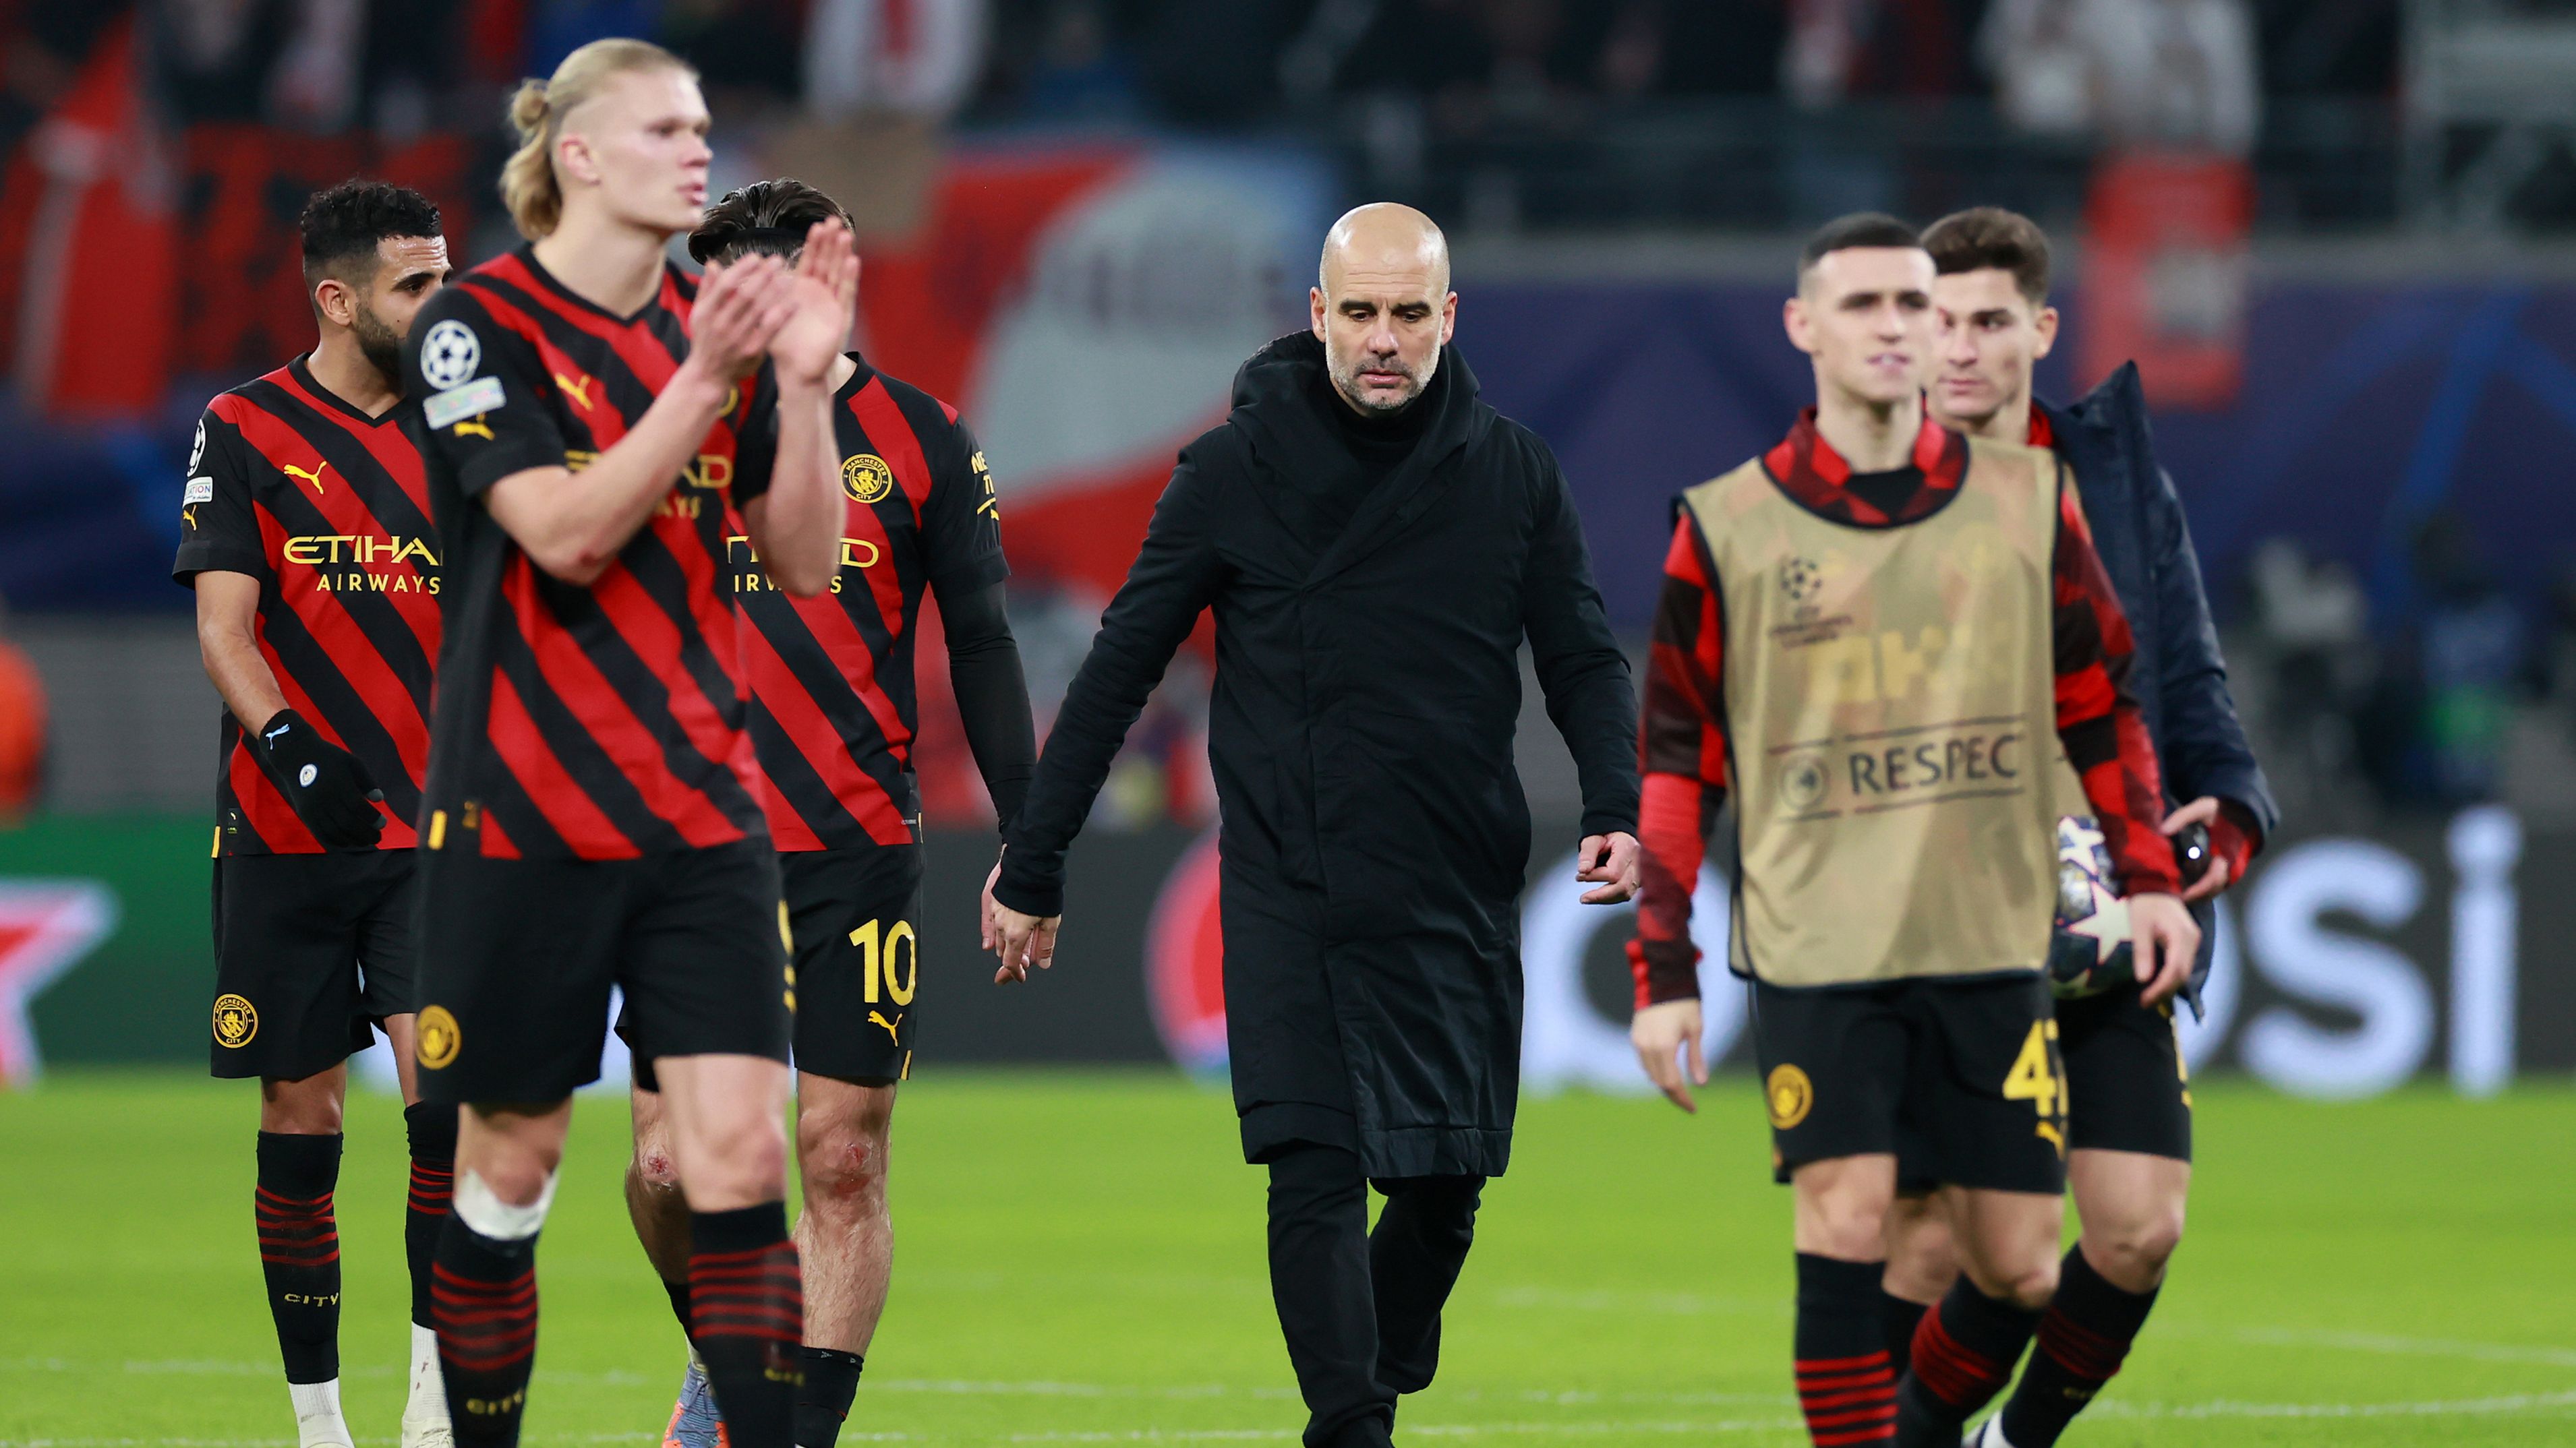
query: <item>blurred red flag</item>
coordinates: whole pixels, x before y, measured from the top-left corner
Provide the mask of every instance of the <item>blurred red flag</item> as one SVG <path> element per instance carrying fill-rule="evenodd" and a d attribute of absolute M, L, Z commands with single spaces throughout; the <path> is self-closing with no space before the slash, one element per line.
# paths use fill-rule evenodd
<path fill-rule="evenodd" d="M 2236 158 L 2195 154 L 2129 153 L 2109 157 L 2096 171 L 2088 204 L 2079 371 L 2087 387 L 2127 360 L 2136 359 L 2149 394 L 2159 405 L 2220 410 L 2233 402 L 2241 384 L 2247 298 L 2248 247 L 2255 201 L 2251 167 Z"/>
<path fill-rule="evenodd" d="M 14 168 L 6 208 L 27 218 L 16 334 L 15 377 L 32 410 L 51 415 L 92 419 L 145 416 L 157 406 L 168 384 L 177 310 L 173 187 L 167 150 L 144 91 L 132 19 L 102 38 L 69 94 L 28 138 L 26 166 Z"/>

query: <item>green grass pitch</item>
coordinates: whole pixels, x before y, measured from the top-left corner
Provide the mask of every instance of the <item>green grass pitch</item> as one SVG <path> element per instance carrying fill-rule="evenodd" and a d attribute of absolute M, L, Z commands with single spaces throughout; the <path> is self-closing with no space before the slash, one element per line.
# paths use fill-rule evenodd
<path fill-rule="evenodd" d="M 2576 1444 L 2576 1088 L 2548 1083 L 2476 1104 L 2428 1088 L 2357 1106 L 2292 1102 L 2237 1082 L 2200 1087 L 2201 1183 L 2172 1285 L 2126 1373 L 2067 1441 L 2081 1445 Z M 907 1086 L 893 1151 L 898 1252 L 894 1294 L 843 1442 L 948 1445 L 1023 1443 L 1294 1443 L 1301 1420 L 1262 1275 L 1261 1174 L 1239 1164 L 1226 1099 L 1165 1075 L 933 1073 Z M 1790 1395 L 1788 1197 L 1767 1183 L 1766 1135 L 1751 1082 L 1723 1081 L 1693 1120 L 1657 1103 L 1578 1096 L 1526 1104 L 1512 1173 L 1489 1189 L 1479 1242 L 1449 1312 L 1440 1381 L 1403 1407 L 1398 1441 L 1545 1445 L 1802 1444 Z M 0 1448 L 293 1444 L 250 1236 L 252 1090 L 173 1074 L 59 1074 L 38 1091 L 0 1098 Z M 651 1442 L 667 1412 L 681 1348 L 621 1212 L 624 1104 L 590 1097 L 578 1110 L 564 1184 L 540 1253 L 544 1321 L 526 1439 L 532 1445 Z M 357 1100 L 338 1197 L 345 1266 L 344 1397 L 362 1444 L 392 1443 L 402 1387 L 401 1130 L 391 1101 Z"/>

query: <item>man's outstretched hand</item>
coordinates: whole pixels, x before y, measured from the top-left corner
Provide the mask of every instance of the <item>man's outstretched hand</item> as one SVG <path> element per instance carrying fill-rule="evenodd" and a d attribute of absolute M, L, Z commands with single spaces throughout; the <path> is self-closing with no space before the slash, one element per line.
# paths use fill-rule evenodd
<path fill-rule="evenodd" d="M 1706 1086 L 1710 1075 L 1702 1055 L 1703 1020 L 1700 1000 L 1686 997 L 1637 1009 L 1631 1025 L 1631 1040 L 1650 1079 L 1678 1108 L 1695 1113 L 1696 1108 L 1690 1085 Z"/>
<path fill-rule="evenodd" d="M 1582 882 L 1597 883 L 1598 888 L 1585 892 L 1580 898 L 1583 903 L 1605 904 L 1625 902 L 1634 896 L 1639 886 L 1641 849 L 1638 840 L 1629 833 L 1614 832 L 1606 835 L 1586 836 L 1579 846 L 1577 879 Z"/>
<path fill-rule="evenodd" d="M 1061 916 L 1039 917 L 1021 913 L 999 903 L 993 893 L 1000 876 L 999 862 L 988 876 L 983 892 L 982 947 L 995 953 L 1000 963 L 995 976 L 996 985 L 1026 981 L 1031 967 L 1039 969 L 1051 968 Z"/>

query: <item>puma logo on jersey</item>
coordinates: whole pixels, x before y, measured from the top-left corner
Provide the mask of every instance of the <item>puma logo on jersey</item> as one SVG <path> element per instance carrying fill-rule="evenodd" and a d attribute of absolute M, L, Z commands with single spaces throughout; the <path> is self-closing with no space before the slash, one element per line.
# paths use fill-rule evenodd
<path fill-rule="evenodd" d="M 890 1038 L 899 1045 L 900 1039 L 895 1022 L 887 1019 L 881 1012 L 871 1010 L 868 1017 L 869 1022 L 886 1030 Z"/>
<path fill-rule="evenodd" d="M 331 465 L 325 460 L 317 469 L 309 472 L 292 465 L 282 465 L 282 471 L 287 475 L 305 480 L 313 485 L 318 495 L 325 492 L 320 474 L 328 471 Z"/>
<path fill-rule="evenodd" d="M 478 435 L 488 440 L 496 440 L 494 435 L 487 425 L 478 417 L 454 424 L 453 431 L 456 436 Z"/>
<path fill-rule="evenodd" d="M 291 725 L 280 725 L 275 729 L 267 732 L 261 737 L 272 740 L 290 731 Z"/>
<path fill-rule="evenodd" d="M 593 408 L 587 392 L 593 380 L 585 374 L 576 380 L 558 372 L 552 375 L 560 390 L 569 396 L 586 412 Z"/>

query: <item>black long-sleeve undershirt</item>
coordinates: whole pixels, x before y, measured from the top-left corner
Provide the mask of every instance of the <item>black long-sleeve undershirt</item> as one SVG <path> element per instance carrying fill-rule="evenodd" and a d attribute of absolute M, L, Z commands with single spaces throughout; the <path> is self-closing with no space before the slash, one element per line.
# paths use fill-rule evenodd
<path fill-rule="evenodd" d="M 994 804 L 999 825 L 1006 829 L 1019 811 L 1035 767 L 1037 747 L 1022 662 L 1008 619 L 1005 584 L 996 582 L 953 597 L 943 592 L 937 597 L 945 630 L 951 682 L 968 745 Z"/>

